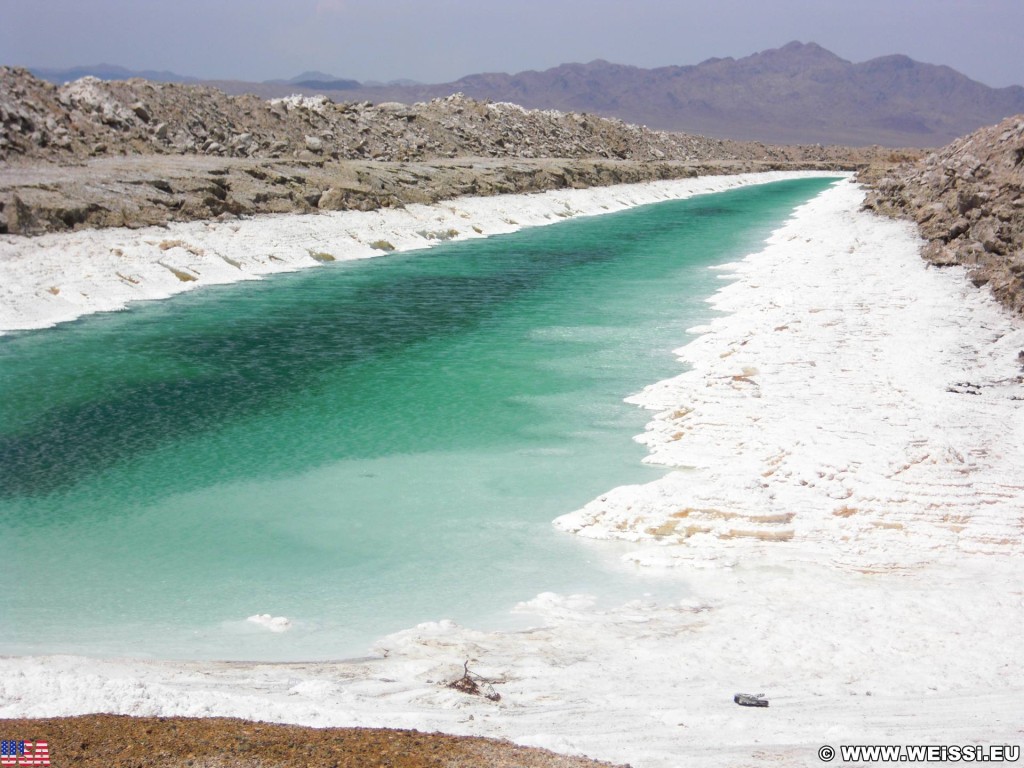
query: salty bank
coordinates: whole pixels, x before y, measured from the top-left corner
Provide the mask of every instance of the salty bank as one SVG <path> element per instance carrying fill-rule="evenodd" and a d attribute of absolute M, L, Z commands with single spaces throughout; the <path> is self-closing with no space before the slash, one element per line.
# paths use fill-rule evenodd
<path fill-rule="evenodd" d="M 87 230 L 38 236 L 0 235 L 0 332 L 47 327 L 91 313 L 124 309 L 132 301 L 159 299 L 206 285 L 234 282 L 341 261 L 424 248 L 446 240 L 478 238 L 556 222 L 573 217 L 606 213 L 646 204 L 786 179 L 843 175 L 835 172 L 806 171 L 753 173 L 524 194 L 458 198 L 443 203 L 368 211 L 329 212 L 312 215 L 261 215 L 253 218 L 172 223 L 163 228 Z"/>
<path fill-rule="evenodd" d="M 919 255 L 920 240 L 911 226 L 861 211 L 862 189 L 844 179 L 799 208 L 756 254 L 728 267 L 713 304 L 721 313 L 678 353 L 691 368 L 636 395 L 634 402 L 657 412 L 642 439 L 667 474 L 651 484 L 618 488 L 556 522 L 567 531 L 636 542 L 628 560 L 686 584 L 685 599 L 635 601 L 607 610 L 593 596 L 543 594 L 512 609 L 535 618 L 530 631 L 484 633 L 440 619 L 381 639 L 365 660 L 307 664 L 192 663 L 45 657 L 0 658 L 0 716 L 51 716 L 100 711 L 152 715 L 220 715 L 313 725 L 391 726 L 495 737 L 645 768 L 752 765 L 821 765 L 819 749 L 854 744 L 1019 744 L 1024 675 L 1017 650 L 1024 632 L 1024 392 L 1017 352 L 1024 347 L 1024 327 L 957 271 L 928 268 Z M 499 702 L 458 692 L 443 684 L 460 676 L 466 658 L 501 694 Z M 205 227 L 204 260 L 244 230 L 242 223 Z M 750 709 L 732 703 L 734 692 L 766 693 L 771 707 Z M 634 199 L 621 190 L 591 191 L 597 209 Z M 461 200 L 444 215 L 446 222 L 483 220 Z M 299 263 L 314 226 L 288 250 Z M 492 227 L 511 214 L 491 199 Z M 516 222 L 544 220 L 545 213 L 516 212 Z M 207 262 L 170 262 L 176 269 Z"/>

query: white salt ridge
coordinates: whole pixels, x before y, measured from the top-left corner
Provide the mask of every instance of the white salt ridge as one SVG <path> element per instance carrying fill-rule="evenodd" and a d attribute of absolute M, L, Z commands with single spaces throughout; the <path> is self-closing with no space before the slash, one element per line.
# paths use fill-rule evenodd
<path fill-rule="evenodd" d="M 0 659 L 0 717 L 57 715 L 99 711 L 156 715 L 221 715 L 314 725 L 390 726 L 499 737 L 645 768 L 753 765 L 819 765 L 818 746 L 860 743 L 1018 744 L 1024 676 L 1018 650 L 1024 630 L 1024 561 L 1021 557 L 1022 418 L 1016 353 L 1024 344 L 1021 326 L 953 272 L 926 269 L 911 228 L 858 210 L 862 193 L 845 181 L 801 208 L 762 251 L 732 268 L 732 282 L 714 301 L 729 312 L 682 351 L 695 370 L 642 392 L 639 401 L 662 412 L 645 437 L 655 461 L 691 465 L 649 485 L 619 489 L 558 523 L 591 534 L 640 540 L 634 561 L 676 564 L 664 574 L 685 580 L 685 600 L 638 600 L 608 610 L 587 596 L 543 594 L 515 608 L 536 617 L 535 629 L 484 634 L 446 620 L 424 624 L 379 640 L 371 658 L 346 662 L 277 665 L 189 663 L 27 657 Z M 471 670 L 498 681 L 499 703 L 465 695 L 443 685 L 460 676 L 467 658 Z M 733 693 L 764 691 L 772 704 L 767 710 L 737 707 Z M 979 386 L 977 395 L 946 391 L 964 380 Z M 685 536 L 688 517 L 710 530 Z M 694 407 L 691 419 L 672 413 Z"/>
<path fill-rule="evenodd" d="M 410 205 L 401 209 L 335 212 L 304 216 L 289 215 L 261 216 L 243 220 L 176 223 L 143 229 L 86 230 L 33 237 L 0 235 L 0 332 L 47 327 L 91 313 L 124 309 L 132 301 L 164 298 L 205 285 L 231 283 L 276 273 L 320 266 L 332 259 L 339 261 L 377 256 L 390 252 L 426 248 L 444 240 L 478 238 L 556 222 L 578 216 L 601 214 L 645 204 L 792 178 L 839 175 L 819 172 L 775 172 L 700 178 L 598 188 L 561 190 L 535 194 L 461 198 L 433 205 Z"/>

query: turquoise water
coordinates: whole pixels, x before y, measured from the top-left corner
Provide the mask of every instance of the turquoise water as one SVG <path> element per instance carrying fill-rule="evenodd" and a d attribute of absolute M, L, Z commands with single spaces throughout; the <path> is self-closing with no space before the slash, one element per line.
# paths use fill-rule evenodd
<path fill-rule="evenodd" d="M 832 182 L 810 178 L 754 187 L 467 242 L 200 291 L 51 329 L 0 337 L 0 653 L 67 652 L 185 658 L 313 659 L 361 655 L 374 638 L 419 622 L 449 618 L 481 628 L 510 625 L 509 607 L 542 591 L 597 593 L 610 601 L 684 587 L 629 572 L 618 561 L 622 546 L 584 541 L 554 530 L 549 521 L 617 485 L 654 479 L 660 472 L 640 464 L 644 449 L 632 442 L 650 415 L 621 401 L 625 396 L 681 370 L 670 351 L 686 341 L 685 329 L 708 318 L 706 299 L 720 284 L 709 267 L 750 253 L 798 205 Z M 276 635 L 245 620 L 257 612 L 289 617 L 292 630 Z"/>

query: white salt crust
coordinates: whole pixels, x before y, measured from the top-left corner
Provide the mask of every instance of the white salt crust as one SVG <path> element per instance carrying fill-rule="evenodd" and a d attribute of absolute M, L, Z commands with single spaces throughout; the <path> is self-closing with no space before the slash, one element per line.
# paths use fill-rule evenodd
<path fill-rule="evenodd" d="M 846 180 L 800 208 L 760 252 L 730 267 L 714 306 L 725 312 L 679 353 L 693 368 L 636 396 L 635 402 L 658 412 L 644 437 L 653 461 L 674 469 L 653 484 L 616 489 L 556 523 L 579 534 L 635 540 L 632 563 L 661 568 L 686 598 L 640 601 L 604 610 L 592 596 L 543 594 L 512 609 L 536 618 L 534 630 L 484 633 L 446 621 L 427 623 L 382 639 L 367 659 L 309 664 L 189 663 L 49 657 L 0 658 L 0 717 L 110 712 L 153 715 L 220 715 L 315 725 L 389 726 L 498 737 L 646 768 L 754 765 L 819 765 L 818 746 L 862 743 L 1019 744 L 1024 672 L 1018 648 L 1024 631 L 1024 572 L 1020 533 L 1024 514 L 1024 397 L 1016 355 L 1024 346 L 1024 329 L 958 273 L 926 268 L 912 228 L 859 211 L 862 191 Z M 498 681 L 499 703 L 463 694 L 442 685 L 460 676 L 466 658 L 472 670 Z M 767 694 L 768 709 L 738 708 L 731 698 L 738 691 Z"/>
<path fill-rule="evenodd" d="M 792 178 L 838 175 L 814 172 L 767 173 L 709 177 L 598 188 L 561 190 L 536 194 L 461 198 L 433 205 L 410 205 L 404 208 L 297 215 L 260 216 L 242 220 L 172 223 L 163 228 L 86 230 L 33 237 L 0 235 L 0 332 L 47 327 L 91 313 L 124 309 L 131 301 L 159 299 L 206 285 L 236 282 L 341 261 L 425 248 L 444 240 L 477 238 L 556 222 L 573 217 L 611 212 L 645 204 Z"/>

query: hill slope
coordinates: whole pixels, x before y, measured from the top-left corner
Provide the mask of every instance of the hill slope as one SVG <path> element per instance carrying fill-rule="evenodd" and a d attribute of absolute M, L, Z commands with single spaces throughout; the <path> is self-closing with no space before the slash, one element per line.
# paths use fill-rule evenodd
<path fill-rule="evenodd" d="M 876 211 L 917 221 L 922 236 L 929 241 L 923 252 L 924 257 L 938 266 L 965 265 L 976 285 L 988 284 L 996 298 L 1018 313 L 1024 314 L 1024 146 L 1024 115 L 1018 115 L 964 137 L 912 165 L 903 165 L 876 182 L 865 204 Z"/>
<path fill-rule="evenodd" d="M 0 68 L 0 233 L 32 234 L 63 229 L 114 226 L 137 226 L 226 215 L 376 208 L 466 196 L 636 182 L 701 175 L 787 169 L 851 169 L 888 158 L 889 152 L 816 146 L 783 148 L 653 131 L 619 121 L 552 111 L 532 111 L 510 104 L 487 104 L 460 95 L 414 105 L 353 103 L 337 104 L 324 97 L 292 97 L 269 102 L 250 95 L 232 97 L 209 87 L 130 80 L 111 83 L 88 78 L 57 87 L 20 69 Z"/>
<path fill-rule="evenodd" d="M 511 104 L 486 104 L 459 95 L 407 107 L 400 104 L 335 103 L 324 96 L 291 97 L 268 101 L 251 95 L 231 96 L 211 87 L 133 80 L 109 82 L 88 77 L 58 87 L 32 76 L 27 70 L 0 67 L 0 159 L 16 156 L 59 160 L 87 156 L 135 154 L 199 154 L 234 157 L 291 157 L 403 161 L 453 157 L 564 158 L 613 158 L 642 161 L 708 159 L 767 159 L 769 147 L 654 131 L 619 121 L 551 111 L 533 111 Z M 822 157 L 821 149 L 809 148 L 811 154 Z"/>

